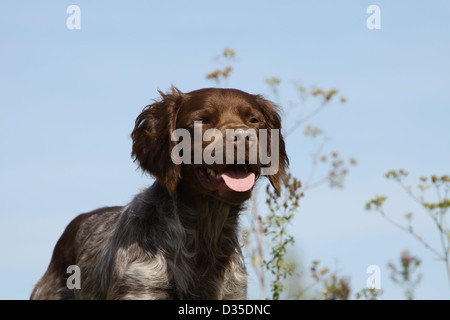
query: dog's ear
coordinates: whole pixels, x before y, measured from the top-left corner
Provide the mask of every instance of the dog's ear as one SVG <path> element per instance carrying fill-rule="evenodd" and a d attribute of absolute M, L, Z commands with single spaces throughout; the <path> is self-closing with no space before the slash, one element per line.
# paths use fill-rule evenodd
<path fill-rule="evenodd" d="M 267 139 L 268 156 L 272 158 L 271 150 L 274 149 L 278 154 L 279 159 L 278 164 L 278 170 L 269 175 L 268 177 L 277 194 L 280 194 L 281 188 L 281 183 L 283 178 L 286 174 L 286 170 L 288 169 L 289 161 L 285 148 L 285 143 L 281 131 L 281 119 L 278 108 L 275 104 L 259 95 L 257 95 L 256 98 L 257 103 L 258 103 L 263 114 L 268 128 Z M 278 140 L 274 141 L 276 145 L 272 147 L 272 130 L 278 130 Z M 269 167 L 272 164 L 268 164 Z"/>
<path fill-rule="evenodd" d="M 174 87 L 172 87 L 170 92 L 166 93 L 159 91 L 161 99 L 150 105 L 146 106 L 136 120 L 134 129 L 131 135 L 132 141 L 132 157 L 139 162 L 141 168 L 151 174 L 162 184 L 167 188 L 170 194 L 174 195 L 181 176 L 181 165 L 174 164 L 171 158 L 171 152 L 174 144 L 171 140 L 171 134 L 176 128 L 176 117 L 181 104 L 185 97 L 183 93 Z"/>

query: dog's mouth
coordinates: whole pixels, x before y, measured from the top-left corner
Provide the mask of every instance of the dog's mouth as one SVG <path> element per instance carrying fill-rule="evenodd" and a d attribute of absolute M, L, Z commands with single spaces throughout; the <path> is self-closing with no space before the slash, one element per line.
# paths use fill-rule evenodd
<path fill-rule="evenodd" d="M 256 175 L 252 170 L 248 164 L 232 164 L 231 165 L 227 165 L 221 168 L 215 169 L 204 166 L 197 167 L 195 170 L 197 177 L 201 184 L 207 189 L 213 191 L 213 190 L 226 191 L 230 190 L 236 192 L 247 192 L 251 190 L 255 184 L 256 179 Z"/>

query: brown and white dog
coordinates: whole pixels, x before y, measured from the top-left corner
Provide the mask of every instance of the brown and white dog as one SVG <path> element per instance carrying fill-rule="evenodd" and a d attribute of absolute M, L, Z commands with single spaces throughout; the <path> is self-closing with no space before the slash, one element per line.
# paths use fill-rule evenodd
<path fill-rule="evenodd" d="M 139 163 L 141 168 L 157 178 L 153 185 L 139 194 L 125 207 L 107 207 L 79 215 L 69 224 L 57 243 L 48 269 L 36 285 L 30 299 L 245 299 L 247 294 L 247 274 L 238 239 L 238 219 L 244 202 L 249 199 L 254 185 L 267 163 L 250 163 L 248 150 L 245 154 L 245 160 L 234 164 L 197 162 L 175 164 L 172 152 L 177 142 L 173 134 L 176 129 L 182 129 L 194 136 L 195 124 L 201 122 L 201 133 L 212 127 L 225 135 L 227 129 L 235 130 L 234 142 L 243 132 L 246 145 L 256 142 L 244 135 L 248 130 L 253 129 L 257 132 L 266 129 L 270 138 L 272 129 L 281 130 L 281 120 L 274 104 L 260 96 L 249 94 L 239 90 L 210 88 L 184 93 L 173 87 L 169 93 L 161 93 L 161 99 L 145 107 L 137 119 L 131 136 L 133 142 L 132 155 Z M 281 179 L 289 163 L 281 133 L 276 140 L 278 170 L 268 177 L 274 188 L 279 192 Z M 67 285 L 67 267 L 77 265 L 81 274 L 81 286 L 71 290 Z M 210 143 L 203 141 L 200 146 L 203 151 Z M 193 143 L 185 152 L 197 150 Z M 268 149 L 273 141 L 269 139 Z M 225 157 L 225 140 L 223 145 Z"/>

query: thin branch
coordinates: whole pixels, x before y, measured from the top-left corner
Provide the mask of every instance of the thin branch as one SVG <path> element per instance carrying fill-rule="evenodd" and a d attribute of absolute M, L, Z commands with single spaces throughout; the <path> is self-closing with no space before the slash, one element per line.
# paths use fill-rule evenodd
<path fill-rule="evenodd" d="M 317 149 L 315 153 L 313 155 L 313 162 L 311 167 L 309 176 L 306 183 L 304 185 L 304 190 L 313 188 L 314 187 L 318 185 L 318 182 L 312 184 L 312 180 L 314 176 L 317 166 L 319 159 L 319 157 L 325 145 L 328 141 L 328 140 L 325 136 L 325 140 L 322 143 Z M 321 180 L 319 180 L 320 184 L 324 183 L 325 182 L 329 179 L 329 175 Z"/>
<path fill-rule="evenodd" d="M 439 231 L 442 232 L 442 228 L 437 218 L 433 215 L 432 211 L 425 207 L 424 202 L 417 198 L 412 191 L 399 180 L 398 180 L 402 188 L 418 203 L 423 207 L 426 209 L 427 210 L 425 210 L 430 217 L 435 223 Z"/>
<path fill-rule="evenodd" d="M 262 263 L 264 256 L 263 234 L 264 234 L 262 223 L 262 221 L 259 215 L 258 208 L 257 196 L 258 192 L 254 192 L 252 196 L 252 213 L 254 220 L 254 225 L 256 225 L 255 229 L 257 246 L 258 258 L 257 256 L 259 267 L 255 265 L 255 271 L 258 277 L 261 289 L 261 299 L 264 300 L 266 299 L 266 292 L 265 275 L 264 264 Z"/>
<path fill-rule="evenodd" d="M 412 227 L 407 228 L 388 217 L 385 213 L 381 208 L 377 208 L 377 209 L 386 220 L 393 225 L 402 230 L 408 233 L 409 233 L 425 246 L 425 247 L 431 251 L 440 259 L 445 260 L 445 256 L 443 256 L 440 252 L 429 245 L 423 238 L 413 231 Z"/>
<path fill-rule="evenodd" d="M 286 138 L 288 136 L 296 130 L 297 128 L 320 112 L 322 110 L 323 110 L 327 103 L 327 100 L 325 100 L 320 106 L 304 117 L 299 119 L 295 122 L 293 126 L 288 129 L 285 134 Z"/>
<path fill-rule="evenodd" d="M 443 227 L 444 226 L 445 218 L 445 214 L 447 210 L 447 208 L 441 207 L 440 210 L 440 217 L 439 226 L 441 242 L 442 247 L 444 252 L 447 271 L 449 283 L 450 285 L 450 248 L 448 234 L 448 229 Z M 440 192 L 439 187 L 436 183 L 435 185 L 438 201 L 438 203 L 442 203 L 445 198 L 446 200 L 447 192 L 448 194 L 448 189 L 446 190 L 445 195 L 442 199 Z"/>

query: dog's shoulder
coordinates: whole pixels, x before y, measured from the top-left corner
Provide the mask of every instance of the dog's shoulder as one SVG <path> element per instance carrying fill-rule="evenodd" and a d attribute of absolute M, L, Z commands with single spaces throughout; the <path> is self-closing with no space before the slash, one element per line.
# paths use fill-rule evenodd
<path fill-rule="evenodd" d="M 125 207 L 117 206 L 112 207 L 104 207 L 87 213 L 81 214 L 71 221 L 66 230 L 71 229 L 70 233 L 76 232 L 76 243 L 78 247 L 86 246 L 86 241 L 91 241 L 98 238 L 99 236 L 104 237 L 109 232 L 113 232 L 121 214 Z"/>

